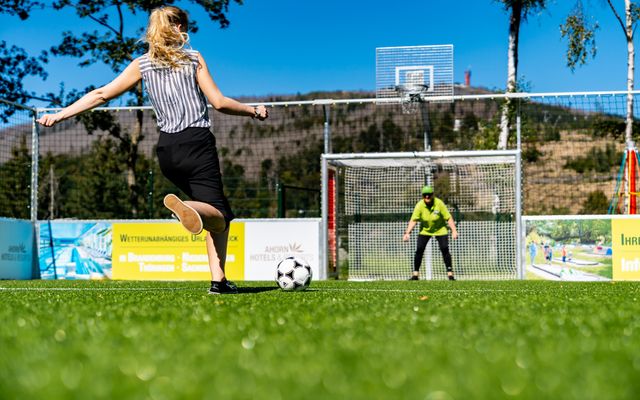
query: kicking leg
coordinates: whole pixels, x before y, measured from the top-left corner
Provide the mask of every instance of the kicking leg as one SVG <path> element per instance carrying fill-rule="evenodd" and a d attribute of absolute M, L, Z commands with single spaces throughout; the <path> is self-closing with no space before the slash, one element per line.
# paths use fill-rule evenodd
<path fill-rule="evenodd" d="M 196 201 L 185 201 L 184 203 L 195 209 L 202 219 L 204 229 L 210 232 L 221 233 L 227 229 L 226 222 L 222 213 L 215 207 L 207 203 Z"/>
<path fill-rule="evenodd" d="M 177 217 L 184 227 L 186 229 L 193 234 L 199 234 L 203 228 L 203 222 L 198 212 L 192 207 L 181 200 L 175 194 L 169 194 L 164 197 L 163 204 Z"/>
<path fill-rule="evenodd" d="M 223 232 L 227 227 L 223 214 L 216 208 L 209 204 L 197 201 L 183 201 L 173 194 L 167 194 L 164 199 L 164 204 L 180 221 L 187 230 L 194 234 L 199 234 L 203 228 L 210 232 Z"/>

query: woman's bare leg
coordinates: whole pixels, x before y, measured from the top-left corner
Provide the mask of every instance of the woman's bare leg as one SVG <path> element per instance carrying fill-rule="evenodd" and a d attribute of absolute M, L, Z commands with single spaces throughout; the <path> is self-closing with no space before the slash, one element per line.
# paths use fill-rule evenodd
<path fill-rule="evenodd" d="M 188 205 L 198 212 L 201 217 L 203 223 L 204 229 L 210 232 L 223 232 L 226 227 L 226 223 L 223 214 L 216 208 L 210 204 L 197 201 L 184 201 L 184 203 Z"/>
<path fill-rule="evenodd" d="M 165 205 L 176 214 L 182 215 L 180 219 L 187 229 L 193 232 L 196 227 L 196 222 L 207 231 L 206 236 L 206 245 L 210 270 L 211 271 L 212 281 L 223 281 L 225 278 L 225 264 L 229 231 L 222 213 L 212 205 L 197 201 L 185 201 L 183 202 L 174 195 L 170 194 L 165 197 Z M 188 218 L 191 214 L 190 224 L 187 226 L 183 220 Z"/>
<path fill-rule="evenodd" d="M 212 281 L 221 281 L 225 279 L 225 267 L 229 229 L 228 229 L 223 232 L 217 233 L 206 232 L 206 245 L 210 270 L 211 271 Z"/>

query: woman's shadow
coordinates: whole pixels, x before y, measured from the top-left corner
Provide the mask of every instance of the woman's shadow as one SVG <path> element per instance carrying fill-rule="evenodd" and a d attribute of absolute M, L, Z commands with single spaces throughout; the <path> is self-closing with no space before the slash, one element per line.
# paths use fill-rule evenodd
<path fill-rule="evenodd" d="M 239 287 L 238 290 L 238 294 L 243 294 L 258 293 L 271 291 L 280 289 L 276 286 L 263 286 L 261 287 Z"/>

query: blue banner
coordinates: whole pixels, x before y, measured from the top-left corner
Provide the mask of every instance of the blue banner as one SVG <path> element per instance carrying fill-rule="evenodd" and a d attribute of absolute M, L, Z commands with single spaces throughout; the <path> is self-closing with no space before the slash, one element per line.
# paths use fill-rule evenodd
<path fill-rule="evenodd" d="M 112 223 L 108 221 L 41 221 L 40 225 L 39 244 L 39 262 L 41 279 L 96 279 L 111 278 L 112 264 L 111 258 L 112 250 Z"/>
<path fill-rule="evenodd" d="M 0 279 L 32 279 L 33 246 L 33 227 L 30 221 L 0 218 Z"/>

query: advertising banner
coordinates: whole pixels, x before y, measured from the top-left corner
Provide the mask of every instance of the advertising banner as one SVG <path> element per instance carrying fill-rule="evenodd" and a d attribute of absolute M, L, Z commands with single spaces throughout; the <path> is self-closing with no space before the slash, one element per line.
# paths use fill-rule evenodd
<path fill-rule="evenodd" d="M 247 221 L 245 228 L 246 250 L 245 280 L 274 280 L 277 263 L 288 256 L 293 256 L 303 259 L 311 266 L 314 279 L 326 279 L 320 273 L 319 265 L 320 261 L 320 219 L 294 220 L 282 219 L 278 220 L 265 220 Z"/>
<path fill-rule="evenodd" d="M 612 222 L 612 242 L 613 264 L 613 280 L 640 280 L 640 220 L 636 219 L 614 219 Z"/>
<path fill-rule="evenodd" d="M 151 280 L 211 280 L 206 245 L 206 234 L 193 235 L 185 231 L 178 221 L 40 221 L 39 260 L 42 279 L 94 279 Z M 273 280 L 278 262 L 284 258 L 291 255 L 304 259 L 311 265 L 315 279 L 325 279 L 320 274 L 320 219 L 235 220 L 230 224 L 225 271 L 229 280 Z"/>
<path fill-rule="evenodd" d="M 33 227 L 30 221 L 0 218 L 0 279 L 32 279 L 33 244 Z"/>
<path fill-rule="evenodd" d="M 526 262 L 526 279 L 538 279 L 580 281 L 640 280 L 640 218 L 636 216 L 607 215 L 597 216 L 577 216 L 548 216 L 524 217 L 525 242 L 523 248 L 524 253 L 522 259 Z"/>
<path fill-rule="evenodd" d="M 206 235 L 204 231 L 198 235 L 189 234 L 180 224 L 173 222 L 150 222 L 146 221 L 138 223 L 113 223 L 113 278 L 129 280 L 207 280 L 211 279 L 206 246 Z M 226 269 L 229 279 L 243 279 L 243 239 L 244 223 L 233 222 L 230 229 Z"/>
<path fill-rule="evenodd" d="M 38 249 L 40 274 L 42 279 L 96 279 L 111 278 L 111 253 L 112 247 L 111 222 L 107 221 L 40 221 L 39 226 L 39 245 Z"/>

